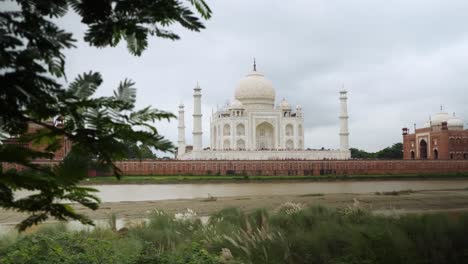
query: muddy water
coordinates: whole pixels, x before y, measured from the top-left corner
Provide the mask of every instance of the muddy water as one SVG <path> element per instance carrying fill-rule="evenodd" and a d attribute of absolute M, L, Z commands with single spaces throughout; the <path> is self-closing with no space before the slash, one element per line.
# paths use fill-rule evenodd
<path fill-rule="evenodd" d="M 253 183 L 201 184 L 158 184 L 136 185 L 99 185 L 91 186 L 99 190 L 98 196 L 105 202 L 136 201 L 179 199 L 205 198 L 209 195 L 216 197 L 249 196 L 282 195 L 295 195 L 319 193 L 325 194 L 338 193 L 366 193 L 383 192 L 405 190 L 431 190 L 454 189 L 463 189 L 468 187 L 468 180 L 435 180 L 413 181 L 404 180 L 406 181 L 372 181 L 326 182 L 266 183 Z"/>

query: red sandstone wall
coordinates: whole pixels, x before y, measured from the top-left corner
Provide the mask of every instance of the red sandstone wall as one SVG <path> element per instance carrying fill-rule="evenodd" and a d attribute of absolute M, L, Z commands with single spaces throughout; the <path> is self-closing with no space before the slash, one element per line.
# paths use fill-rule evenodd
<path fill-rule="evenodd" d="M 445 173 L 468 172 L 468 160 L 398 160 L 394 161 L 388 160 L 354 160 L 330 161 L 332 160 L 316 161 L 290 160 L 286 161 L 269 160 L 261 161 L 189 161 L 170 160 L 166 161 L 131 161 L 117 162 L 117 166 L 123 171 L 124 175 L 235 175 L 277 175 L 281 176 L 294 175 L 325 175 L 329 174 L 346 175 L 403 174 L 434 173 Z M 3 164 L 3 169 L 13 168 L 22 169 L 14 164 Z M 38 162 L 36 163 L 55 165 L 57 161 L 49 162 Z"/>
<path fill-rule="evenodd" d="M 125 175 L 226 175 L 230 174 L 243 175 L 279 175 L 283 176 L 292 175 L 320 175 L 333 174 L 340 175 L 379 174 L 405 174 L 428 173 L 445 173 L 468 172 L 468 161 L 460 160 L 446 161 L 412 160 L 408 161 L 398 160 L 399 161 L 381 160 L 376 161 L 364 160 L 334 161 L 309 161 L 297 160 L 279 161 L 275 160 L 255 161 L 180 161 L 174 160 L 172 161 L 134 161 L 118 162 L 117 166 L 123 171 Z"/>

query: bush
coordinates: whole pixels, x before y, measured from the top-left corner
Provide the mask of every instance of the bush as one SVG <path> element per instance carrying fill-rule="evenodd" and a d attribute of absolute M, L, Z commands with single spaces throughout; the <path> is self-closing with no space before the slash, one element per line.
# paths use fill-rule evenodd
<path fill-rule="evenodd" d="M 338 210 L 321 207 L 300 207 L 292 203 L 282 206 L 271 215 L 262 209 L 247 213 L 237 208 L 227 208 L 211 216 L 207 224 L 203 225 L 194 212 L 190 210 L 176 216 L 156 210 L 147 223 L 130 227 L 126 233 L 99 228 L 86 232 L 69 232 L 61 225 L 39 229 L 35 234 L 9 238 L 0 244 L 0 263 L 180 263 L 336 263 L 465 263 L 468 256 L 468 213 L 419 215 L 411 215 L 395 217 L 375 216 L 362 209 L 356 199 L 354 204 Z"/>
<path fill-rule="evenodd" d="M 107 240 L 93 238 L 89 237 L 84 233 L 63 233 L 61 234 L 41 234 L 21 237 L 17 242 L 6 249 L 6 254 L 1 259 L 1 263 L 8 264 L 19 264 L 23 263 L 27 264 L 42 263 L 124 263 L 130 263 L 126 261 L 132 258 L 132 256 L 124 255 L 119 254 L 119 251 L 113 248 L 111 241 Z"/>

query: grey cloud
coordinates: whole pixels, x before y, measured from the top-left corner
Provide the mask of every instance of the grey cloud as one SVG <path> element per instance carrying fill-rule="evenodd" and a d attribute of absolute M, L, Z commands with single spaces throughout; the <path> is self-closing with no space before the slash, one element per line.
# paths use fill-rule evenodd
<path fill-rule="evenodd" d="M 102 72 L 105 81 L 99 93 L 108 94 L 127 76 L 137 82 L 138 103 L 141 107 L 149 105 L 176 113 L 178 104 L 183 101 L 186 105 L 187 141 L 191 142 L 192 90 L 198 80 L 203 90 L 204 142 L 208 144 L 210 110 L 232 98 L 237 83 L 252 67 L 252 58 L 256 57 L 259 70 L 275 85 L 278 102 L 284 97 L 293 105 L 302 104 L 305 112 L 306 146 L 333 148 L 338 147 L 338 91 L 343 84 L 349 92 L 350 132 L 350 146 L 374 151 L 401 140 L 401 126 L 423 125 L 430 114 L 437 112 L 441 103 L 450 112 L 456 112 L 468 122 L 467 89 L 468 30 L 467 25 L 468 2 L 461 0 L 404 0 L 388 1 L 365 0 L 305 1 L 240 0 L 236 1 L 208 1 L 215 15 L 206 24 L 207 29 L 198 34 L 175 27 L 183 39 L 175 42 L 152 38 L 148 50 L 140 57 L 130 56 L 123 44 L 115 48 L 97 49 L 89 46 L 81 40 L 85 28 L 80 25 L 78 17 L 72 14 L 60 20 L 61 25 L 75 33 L 79 41 L 78 48 L 67 52 L 67 73 L 70 79 L 77 74 L 93 69 Z M 177 140 L 177 121 L 157 123 L 160 131 L 173 141 Z"/>

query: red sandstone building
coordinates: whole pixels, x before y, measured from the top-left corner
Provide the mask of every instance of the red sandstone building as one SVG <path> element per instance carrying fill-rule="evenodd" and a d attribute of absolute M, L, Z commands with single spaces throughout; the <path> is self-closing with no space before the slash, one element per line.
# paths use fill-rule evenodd
<path fill-rule="evenodd" d="M 428 159 L 435 160 L 439 159 L 446 160 L 468 160 L 468 130 L 464 129 L 463 120 L 455 116 L 455 114 L 452 116 L 445 112 L 441 112 L 431 116 L 429 121 L 421 128 L 416 128 L 414 133 L 410 134 L 408 128 L 403 128 L 403 158 L 407 160 L 412 159 Z"/>
<path fill-rule="evenodd" d="M 65 137 L 61 137 L 60 142 L 61 146 L 54 154 L 53 160 L 62 160 L 70 152 L 71 148 L 71 141 Z M 19 136 L 13 136 L 3 141 L 4 144 L 20 144 L 27 148 L 38 150 L 44 150 L 44 145 L 38 145 L 31 142 L 27 142 L 25 143 L 21 142 Z M 28 129 L 27 134 L 32 134 L 39 130 L 44 128 L 43 126 L 33 123 L 28 123 Z M 58 118 L 54 121 L 47 121 L 48 124 L 56 126 L 62 126 L 63 122 L 62 118 Z M 45 159 L 36 159 L 40 161 Z"/>

